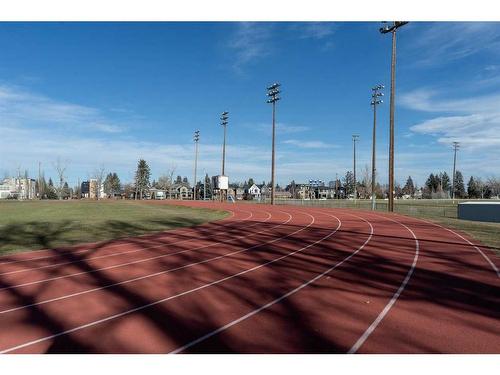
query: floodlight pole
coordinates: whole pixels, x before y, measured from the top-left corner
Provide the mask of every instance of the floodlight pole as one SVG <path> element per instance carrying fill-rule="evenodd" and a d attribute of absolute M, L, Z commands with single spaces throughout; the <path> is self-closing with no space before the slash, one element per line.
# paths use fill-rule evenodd
<path fill-rule="evenodd" d="M 384 102 L 378 98 L 384 95 L 380 91 L 385 87 L 382 85 L 378 85 L 371 89 L 373 90 L 371 104 L 373 107 L 373 123 L 372 146 L 372 183 L 371 181 L 372 189 L 371 188 L 372 196 L 372 210 L 374 211 L 376 208 L 375 185 L 376 181 L 376 113 L 377 105 Z"/>
<path fill-rule="evenodd" d="M 454 205 L 455 201 L 455 183 L 456 175 L 455 177 L 456 171 L 456 159 L 457 151 L 459 148 L 459 142 L 455 142 L 457 141 L 453 142 L 454 154 L 453 170 L 452 181 L 452 202 Z"/>
<path fill-rule="evenodd" d="M 222 176 L 225 176 L 225 158 L 226 138 L 226 133 L 228 122 L 228 113 L 229 112 L 225 111 L 221 114 L 220 121 L 221 119 L 221 125 L 223 126 L 224 130 L 223 145 L 222 166 Z M 221 190 L 220 195 L 220 197 L 221 201 L 225 201 L 226 197 Z"/>
<path fill-rule="evenodd" d="M 199 130 L 196 130 L 194 133 L 195 153 L 194 175 L 193 195 L 193 200 L 197 200 L 197 168 L 198 152 L 199 134 Z"/>
<path fill-rule="evenodd" d="M 269 98 L 266 103 L 272 103 L 272 155 L 271 178 L 271 205 L 274 205 L 275 191 L 275 122 L 276 102 L 281 99 L 278 96 L 280 92 L 279 89 L 280 85 L 279 83 L 275 83 L 267 88 L 268 92 L 267 95 Z"/>
<path fill-rule="evenodd" d="M 395 108 L 394 110 L 395 98 L 395 80 L 396 58 L 396 30 L 400 27 L 408 23 L 409 22 L 394 21 L 391 26 L 382 27 L 379 31 L 383 34 L 392 33 L 392 47 L 391 70 L 391 81 L 390 104 L 390 129 L 389 152 L 389 188 L 388 211 L 393 213 L 394 209 L 394 116 Z"/>
<path fill-rule="evenodd" d="M 353 145 L 353 159 L 354 185 L 354 204 L 356 205 L 357 196 L 357 192 L 356 171 L 356 143 L 359 138 L 359 135 L 352 135 Z"/>

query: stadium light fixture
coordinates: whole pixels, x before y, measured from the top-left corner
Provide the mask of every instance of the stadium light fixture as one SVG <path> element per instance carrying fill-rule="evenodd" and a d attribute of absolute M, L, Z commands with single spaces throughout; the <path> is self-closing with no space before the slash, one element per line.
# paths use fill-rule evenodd
<path fill-rule="evenodd" d="M 275 83 L 267 87 L 267 94 L 268 98 L 267 103 L 272 104 L 272 155 L 271 178 L 271 205 L 274 205 L 275 189 L 275 122 L 276 102 L 281 99 L 278 95 L 281 93 L 279 87 L 282 86 L 278 83 Z"/>
<path fill-rule="evenodd" d="M 383 103 L 383 99 L 378 99 L 385 95 L 380 91 L 386 88 L 382 85 L 378 85 L 372 88 L 372 95 L 371 104 L 373 107 L 373 120 L 372 143 L 372 183 L 371 181 L 372 189 L 372 210 L 375 210 L 376 206 L 375 191 L 376 169 L 376 113 L 377 105 Z"/>

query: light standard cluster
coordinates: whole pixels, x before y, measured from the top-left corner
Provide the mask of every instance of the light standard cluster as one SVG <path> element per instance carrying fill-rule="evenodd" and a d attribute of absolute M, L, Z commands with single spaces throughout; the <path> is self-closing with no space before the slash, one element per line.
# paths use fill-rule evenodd
<path fill-rule="evenodd" d="M 376 200 L 375 193 L 376 168 L 376 113 L 377 105 L 383 103 L 383 99 L 379 99 L 384 95 L 381 91 L 385 88 L 383 85 L 378 85 L 372 88 L 372 95 L 371 104 L 373 107 L 373 123 L 372 146 L 372 180 L 371 184 L 372 186 L 371 190 L 372 194 L 372 210 L 375 210 L 375 204 Z"/>
<path fill-rule="evenodd" d="M 267 87 L 267 94 L 268 98 L 267 103 L 272 104 L 272 156 L 271 179 L 271 204 L 274 205 L 275 187 L 275 122 L 276 102 L 281 99 L 279 98 L 280 91 L 279 89 L 280 85 L 279 83 L 275 83 Z"/>
<path fill-rule="evenodd" d="M 388 211 L 392 212 L 394 209 L 394 113 L 395 91 L 395 80 L 396 58 L 396 32 L 398 28 L 408 23 L 408 22 L 395 21 L 390 24 L 386 24 L 378 30 L 383 34 L 392 33 L 392 47 L 391 70 L 391 80 L 390 103 L 390 129 L 389 152 L 389 188 Z"/>
<path fill-rule="evenodd" d="M 194 172 L 194 176 L 193 199 L 197 201 L 197 170 L 198 150 L 198 146 L 200 133 L 199 129 L 194 132 L 194 136 L 193 138 L 195 145 L 195 157 Z"/>

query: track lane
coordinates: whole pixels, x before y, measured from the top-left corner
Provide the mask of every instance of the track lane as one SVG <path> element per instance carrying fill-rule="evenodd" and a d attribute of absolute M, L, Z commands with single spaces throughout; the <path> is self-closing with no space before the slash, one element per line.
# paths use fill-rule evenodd
<path fill-rule="evenodd" d="M 348 240 L 340 256 L 331 260 L 321 271 L 312 276 L 294 289 L 288 289 L 271 301 L 265 300 L 252 310 L 190 342 L 171 350 L 172 354 L 186 350 L 190 353 L 257 353 L 293 353 L 346 352 L 363 331 L 366 323 L 372 320 L 397 288 L 404 274 L 378 281 L 373 288 L 368 280 L 358 285 L 351 280 L 343 280 L 343 275 L 358 279 L 356 270 L 360 267 L 376 268 L 377 263 L 385 263 L 380 257 L 396 257 L 400 263 L 410 266 L 414 251 L 414 246 L 405 247 L 407 243 L 407 238 L 391 238 L 395 231 L 387 225 L 382 226 L 377 222 L 371 224 L 374 217 L 365 214 L 357 219 L 367 221 L 372 229 L 369 238 L 356 249 L 353 235 L 357 240 L 362 232 L 354 226 L 345 225 L 344 232 Z M 388 245 L 396 247 L 401 254 L 382 249 Z M 371 305 L 365 305 L 363 296 L 370 295 Z M 342 210 L 345 215 L 358 216 L 347 212 L 351 211 Z M 273 336 L 268 335 L 269 330 L 273 330 Z M 335 210 L 337 216 L 340 210 Z"/>
<path fill-rule="evenodd" d="M 100 297 L 104 303 L 96 305 L 96 297 L 90 298 L 88 302 L 89 304 L 93 305 L 95 310 L 99 311 L 100 314 L 110 314 L 106 310 L 110 305 L 110 299 L 115 298 L 115 301 L 112 302 L 119 305 L 120 303 L 126 305 L 130 303 L 130 301 L 124 300 L 115 295 L 110 295 L 104 294 Z M 285 234 L 270 241 L 268 243 L 279 241 L 305 229 L 311 225 L 314 221 L 314 219 L 307 225 L 298 225 L 299 229 L 291 233 Z M 150 292 L 154 292 L 158 293 L 158 287 L 156 284 L 156 289 L 154 288 L 154 284 L 143 284 L 138 290 Z M 70 303 L 65 304 L 67 310 L 76 310 L 74 305 L 79 305 L 86 304 L 79 299 L 77 302 L 69 301 Z M 72 316 L 67 318 L 66 320 L 76 318 L 85 319 L 89 320 L 87 314 L 85 313 L 78 312 Z M 176 286 L 181 288 L 183 287 L 182 282 L 186 282 L 186 278 L 185 280 L 179 280 L 183 278 L 178 276 L 178 277 L 174 279 L 177 283 Z M 15 323 L 11 322 L 4 322 L 10 319 L 2 319 L 2 323 L 9 329 Z M 28 325 L 24 327 L 28 330 L 25 332 L 32 336 L 34 330 L 32 326 L 28 324 Z M 56 316 L 61 313 L 58 303 L 58 311 L 51 311 L 51 316 Z M 16 316 L 16 319 L 20 320 L 21 326 L 24 318 L 21 313 Z M 142 300 L 148 300 L 145 296 L 141 295 L 139 299 Z M 12 339 L 12 335 L 6 335 L 6 339 Z M 63 321 L 65 316 L 61 316 L 59 319 Z M 262 244 L 252 246 L 255 247 L 262 246 Z M 18 335 L 19 337 L 19 325 L 17 328 Z M 2 345 L 3 347 L 5 343 L 3 341 Z M 112 306 L 112 308 L 116 308 L 116 306 Z M 104 308 L 104 312 L 100 311 Z M 92 313 L 96 312 L 97 311 L 92 311 Z M 295 244 L 292 240 L 292 244 Z M 168 275 L 171 279 L 171 275 Z"/>
<path fill-rule="evenodd" d="M 103 256 L 93 257 L 88 258 L 75 256 L 69 252 L 65 255 L 72 260 L 55 264 L 49 267 L 22 269 L 21 272 L 8 272 L 0 274 L 0 282 L 9 285 L 8 287 L 0 287 L 0 291 L 26 285 L 35 284 L 46 281 L 50 281 L 101 270 L 107 267 L 114 268 L 126 265 L 133 262 L 140 263 L 144 261 L 164 258 L 203 247 L 213 246 L 212 238 L 224 236 L 230 239 L 233 233 L 219 232 L 204 236 L 199 233 L 193 238 L 176 241 L 169 243 L 158 243 L 146 245 L 136 248 L 137 243 L 132 250 L 123 250 L 119 252 Z M 267 218 L 250 223 L 246 227 L 246 232 L 250 228 L 260 226 L 271 219 L 271 215 L 265 211 Z M 237 237 L 242 238 L 249 237 L 262 231 L 262 228 L 257 231 L 249 231 L 249 234 Z M 193 241 L 203 244 L 196 247 L 191 246 Z M 153 247 L 155 251 L 150 251 Z"/>
<path fill-rule="evenodd" d="M 8 262 L 0 263 L 1 271 L 0 276 L 5 275 L 26 272 L 32 270 L 48 268 L 74 263 L 73 261 L 54 262 L 54 258 L 60 258 L 64 259 L 69 256 L 73 256 L 84 253 L 90 253 L 95 256 L 81 258 L 87 260 L 104 258 L 141 251 L 161 246 L 161 245 L 176 244 L 191 241 L 193 237 L 204 235 L 211 233 L 214 229 L 200 224 L 196 229 L 190 228 L 185 231 L 179 230 L 169 231 L 129 238 L 125 238 L 91 244 L 80 245 L 68 248 L 56 249 L 45 249 L 40 251 L 49 251 L 56 252 L 56 254 L 41 256 L 29 257 L 26 252 L 11 255 Z M 229 233 L 233 231 L 237 231 L 244 227 L 248 228 L 245 222 L 250 220 L 255 213 L 243 210 L 231 211 L 235 222 L 224 225 L 220 225 L 217 229 L 222 229 L 214 233 Z M 127 251 L 109 251 L 112 249 L 119 247 L 123 248 L 131 245 L 140 246 L 138 249 L 134 249 Z M 242 214 L 246 214 L 249 216 L 242 218 L 238 218 Z M 154 242 L 154 246 L 149 244 Z M 95 255 L 96 251 L 100 254 Z"/>
<path fill-rule="evenodd" d="M 499 257 L 487 257 L 485 252 L 479 251 L 478 245 L 456 232 L 437 224 L 424 220 L 395 215 L 416 233 L 419 239 L 421 250 L 419 261 L 411 281 L 391 313 L 381 322 L 379 327 L 359 349 L 366 353 L 500 353 L 500 284 L 495 263 Z"/>
<path fill-rule="evenodd" d="M 400 215 L 381 215 L 387 217 L 376 219 L 370 212 L 354 211 L 373 221 L 374 239 L 358 254 L 336 268 L 332 275 L 325 275 L 284 298 L 280 297 L 318 275 L 335 261 L 348 256 L 347 248 L 362 240 L 360 228 L 348 227 L 344 237 L 325 239 L 301 252 L 286 256 L 303 239 L 296 236 L 264 251 L 264 246 L 242 257 L 238 254 L 213 263 L 201 264 L 164 281 L 166 289 L 176 282 L 179 289 L 191 290 L 196 283 L 210 283 L 214 275 L 225 275 L 228 269 L 241 272 L 260 261 L 271 261 L 285 255 L 283 259 L 212 285 L 184 293 L 162 302 L 59 336 L 21 348 L 17 352 L 165 352 L 177 348 L 233 322 L 238 322 L 187 348 L 191 352 L 345 352 L 376 322 L 375 326 L 355 349 L 364 353 L 467 352 L 500 353 L 500 332 L 496 329 L 499 319 L 499 299 L 497 259 L 460 234 Z M 410 232 L 388 228 L 389 217 L 400 221 L 414 232 L 421 246 L 417 266 L 409 273 L 415 253 Z M 85 316 L 87 312 L 78 312 L 79 307 L 105 302 L 120 308 L 120 302 L 109 299 L 88 300 L 78 298 L 64 310 Z M 148 294 L 147 289 L 159 287 L 154 282 L 134 286 L 140 296 L 134 303 L 155 298 L 155 293 Z M 329 227 L 319 220 L 312 226 L 311 236 L 321 237 Z M 25 318 L 26 329 L 33 331 L 35 324 L 29 317 Z M 320 209 L 289 209 L 317 214 Z M 53 333 L 62 327 L 49 324 L 46 328 Z M 302 248 L 314 242 L 308 234 Z M 394 299 L 396 289 L 403 284 L 403 292 Z M 345 210 L 324 210 L 339 216 Z M 256 310 L 260 311 L 238 321 L 241 317 Z M 329 256 L 321 254 L 333 250 Z M 276 304 L 265 305 L 277 299 Z"/>

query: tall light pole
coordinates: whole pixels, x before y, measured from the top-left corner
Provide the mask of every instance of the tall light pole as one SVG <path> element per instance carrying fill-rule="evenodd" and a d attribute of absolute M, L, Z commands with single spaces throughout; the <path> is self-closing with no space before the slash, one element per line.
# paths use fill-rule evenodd
<path fill-rule="evenodd" d="M 456 159 L 457 151 L 459 148 L 459 142 L 455 142 L 457 141 L 453 142 L 454 154 L 453 170 L 452 181 L 452 201 L 454 204 L 455 196 L 455 185 L 456 175 L 455 177 L 456 171 Z"/>
<path fill-rule="evenodd" d="M 272 155 L 271 178 L 271 205 L 274 205 L 275 187 L 275 120 L 276 102 L 281 99 L 277 96 L 281 93 L 279 89 L 280 85 L 279 83 L 275 83 L 268 87 L 267 88 L 268 92 L 267 95 L 269 98 L 266 102 L 272 104 Z"/>
<path fill-rule="evenodd" d="M 394 21 L 391 25 L 386 25 L 378 30 L 383 34 L 390 33 L 392 34 L 392 48 L 391 71 L 391 81 L 390 104 L 390 130 L 389 153 L 389 190 L 388 211 L 393 212 L 394 208 L 394 116 L 395 108 L 394 110 L 395 94 L 395 80 L 396 58 L 396 32 L 398 28 L 408 23 L 409 22 L 398 22 Z"/>
<path fill-rule="evenodd" d="M 225 176 L 225 158 L 226 138 L 226 130 L 228 123 L 228 113 L 229 112 L 225 111 L 221 114 L 220 121 L 221 119 L 221 125 L 223 126 L 224 130 L 223 145 L 222 164 L 222 171 L 221 175 Z"/>
<path fill-rule="evenodd" d="M 359 138 L 359 135 L 352 135 L 353 145 L 353 162 L 354 182 L 354 203 L 356 204 L 357 195 L 356 170 L 356 143 Z"/>
<path fill-rule="evenodd" d="M 198 151 L 199 135 L 200 131 L 196 130 L 194 133 L 194 138 L 193 138 L 195 145 L 195 154 L 194 173 L 194 180 L 193 191 L 194 195 L 192 199 L 197 200 L 197 169 Z"/>
<path fill-rule="evenodd" d="M 376 113 L 377 105 L 378 105 L 384 102 L 379 98 L 384 95 L 381 91 L 385 87 L 382 85 L 378 85 L 372 88 L 372 97 L 371 104 L 373 107 L 373 123 L 372 146 L 372 181 L 371 183 L 372 187 L 371 192 L 372 190 L 372 210 L 375 210 L 376 206 L 375 188 L 376 172 Z"/>

